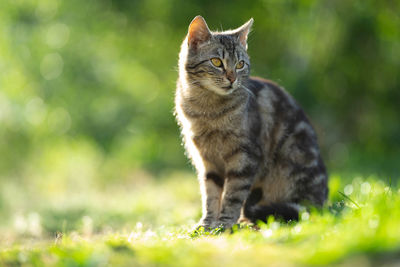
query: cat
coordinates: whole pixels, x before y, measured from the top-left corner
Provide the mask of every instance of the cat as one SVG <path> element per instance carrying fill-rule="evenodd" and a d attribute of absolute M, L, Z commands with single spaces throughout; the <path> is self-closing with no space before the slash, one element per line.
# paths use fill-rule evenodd
<path fill-rule="evenodd" d="M 180 126 L 186 151 L 197 171 L 202 198 L 202 217 L 197 227 L 212 229 L 218 227 L 229 228 L 241 221 L 255 222 L 259 220 L 265 221 L 270 214 L 286 221 L 299 220 L 299 210 L 303 203 L 319 207 L 323 206 L 328 193 L 326 168 L 320 154 L 316 134 L 304 112 L 290 95 L 274 82 L 260 78 L 250 77 L 250 61 L 247 52 L 247 38 L 253 23 L 253 18 L 237 29 L 221 32 L 211 32 L 202 16 L 196 16 L 190 24 L 187 35 L 182 44 L 179 56 L 179 74 L 175 97 L 175 115 Z"/>

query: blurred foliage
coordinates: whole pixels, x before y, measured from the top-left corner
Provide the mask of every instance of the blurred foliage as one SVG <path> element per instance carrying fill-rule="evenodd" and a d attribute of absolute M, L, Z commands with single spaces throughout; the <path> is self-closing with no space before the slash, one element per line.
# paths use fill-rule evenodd
<path fill-rule="evenodd" d="M 61 192 L 67 188 L 85 188 L 94 184 L 106 184 L 110 181 L 135 181 L 135 171 L 142 168 L 152 172 L 162 172 L 168 169 L 190 168 L 180 143 L 179 131 L 172 114 L 179 47 L 193 16 L 200 14 L 205 17 L 211 29 L 225 29 L 237 27 L 253 16 L 255 22 L 249 45 L 253 74 L 275 80 L 290 91 L 307 111 L 318 132 L 324 156 L 332 169 L 395 173 L 400 149 L 400 125 L 399 120 L 400 86 L 400 2 L 363 0 L 349 1 L 283 0 L 229 1 L 105 0 L 71 1 L 51 0 L 17 0 L 0 2 L 0 180 L 28 184 L 43 191 Z"/>
<path fill-rule="evenodd" d="M 0 218 L 0 265 L 13 266 L 26 265 L 30 266 L 123 265 L 153 266 L 160 265 L 204 266 L 203 258 L 210 259 L 210 265 L 252 263 L 262 266 L 266 255 L 271 262 L 278 262 L 284 257 L 288 263 L 317 264 L 343 261 L 350 266 L 386 263 L 385 252 L 398 263 L 399 234 L 399 191 L 392 180 L 399 178 L 398 155 L 400 151 L 400 30 L 400 1 L 344 0 L 257 0 L 253 1 L 113 0 L 8 0 L 0 2 Z M 214 238 L 189 240 L 189 229 L 200 216 L 200 198 L 194 174 L 178 171 L 191 169 L 182 147 L 178 128 L 172 113 L 179 48 L 192 18 L 200 13 L 205 17 L 211 29 L 218 30 L 238 27 L 252 16 L 255 20 L 254 29 L 248 42 L 253 74 L 277 81 L 291 93 L 306 110 L 318 132 L 323 154 L 333 175 L 330 180 L 330 202 L 324 212 L 307 214 L 295 227 L 273 223 L 261 226 L 261 232 L 247 230 Z M 367 176 L 353 176 L 346 173 L 367 173 Z M 225 257 L 226 250 L 231 251 L 232 257 Z"/>

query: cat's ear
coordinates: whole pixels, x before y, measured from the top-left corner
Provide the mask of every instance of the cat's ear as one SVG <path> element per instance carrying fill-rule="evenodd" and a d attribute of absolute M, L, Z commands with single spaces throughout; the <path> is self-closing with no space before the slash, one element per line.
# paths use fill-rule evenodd
<path fill-rule="evenodd" d="M 203 17 L 201 16 L 196 16 L 192 21 L 189 26 L 188 35 L 188 45 L 195 48 L 200 44 L 205 42 L 209 40 L 211 37 L 211 33 Z"/>
<path fill-rule="evenodd" d="M 235 31 L 239 41 L 242 46 L 247 50 L 247 41 L 248 35 L 251 29 L 254 19 L 252 18 L 243 25 L 237 29 Z"/>

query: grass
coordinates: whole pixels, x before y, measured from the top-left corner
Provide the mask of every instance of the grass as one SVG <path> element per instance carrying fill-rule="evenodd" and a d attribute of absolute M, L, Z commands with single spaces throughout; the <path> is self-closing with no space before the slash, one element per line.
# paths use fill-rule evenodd
<path fill-rule="evenodd" d="M 367 266 L 376 265 L 398 266 L 400 262 L 400 191 L 398 186 L 393 186 L 391 180 L 385 183 L 383 177 L 360 177 L 332 175 L 330 181 L 330 193 L 329 202 L 323 211 L 303 211 L 299 223 L 282 224 L 269 217 L 268 224 L 259 223 L 259 231 L 247 226 L 235 227 L 232 231 L 192 232 L 192 227 L 200 215 L 200 200 L 196 179 L 189 173 L 170 173 L 162 180 L 151 178 L 132 179 L 132 183 L 124 183 L 124 187 L 88 188 L 84 191 L 57 193 L 56 197 L 50 192 L 39 195 L 34 190 L 21 196 L 16 193 L 18 189 L 12 194 L 22 199 L 3 208 L 3 218 L 9 218 L 1 222 L 0 235 L 0 265 L 7 266 L 238 266 L 280 266 L 307 265 Z"/>

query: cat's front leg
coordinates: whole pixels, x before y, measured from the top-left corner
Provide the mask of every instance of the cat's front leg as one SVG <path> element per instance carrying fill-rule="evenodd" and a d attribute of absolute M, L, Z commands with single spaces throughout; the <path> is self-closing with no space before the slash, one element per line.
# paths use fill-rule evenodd
<path fill-rule="evenodd" d="M 229 228 L 236 224 L 240 216 L 242 206 L 245 200 L 248 196 L 257 170 L 258 164 L 254 159 L 251 159 L 247 153 L 239 153 L 235 158 L 231 159 L 227 162 L 227 168 L 224 193 L 222 201 L 221 210 L 217 221 L 215 227 L 221 226 L 225 228 Z"/>
<path fill-rule="evenodd" d="M 196 227 L 203 227 L 206 229 L 213 228 L 216 223 L 219 213 L 222 190 L 224 185 L 224 181 L 221 175 L 213 171 L 209 171 L 199 177 L 200 186 L 201 190 L 202 198 L 202 211 L 203 215 L 202 218 Z"/>

